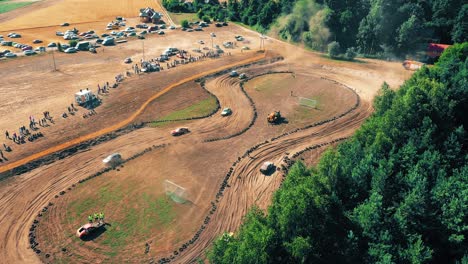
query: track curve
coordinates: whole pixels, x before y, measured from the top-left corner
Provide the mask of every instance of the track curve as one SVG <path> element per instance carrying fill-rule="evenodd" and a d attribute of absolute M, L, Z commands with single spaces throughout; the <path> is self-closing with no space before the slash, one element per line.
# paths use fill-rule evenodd
<path fill-rule="evenodd" d="M 0 211 L 0 221 L 7 224 L 0 231 L 0 238 L 5 242 L 0 245 L 1 253 L 1 259 L 11 263 L 35 263 L 40 261 L 32 250 L 28 250 L 28 236 L 30 224 L 37 218 L 37 213 L 64 190 L 68 190 L 86 175 L 90 175 L 97 172 L 100 167 L 100 159 L 95 157 L 117 148 L 125 156 L 131 156 L 152 145 L 186 143 L 195 144 L 215 135 L 220 132 L 214 127 L 223 127 L 227 125 L 235 129 L 236 125 L 219 116 L 187 122 L 197 127 L 212 128 L 214 134 L 197 132 L 191 137 L 181 138 L 179 142 L 165 133 L 154 133 L 155 129 L 143 128 L 92 148 L 86 152 L 96 153 L 94 157 L 89 153 L 83 152 L 48 165 L 42 166 L 40 170 L 35 170 L 3 183 L 0 189 L 0 206 L 4 209 Z M 179 255 L 175 262 L 189 262 L 195 260 L 222 231 L 235 231 L 239 225 L 242 217 L 252 204 L 256 203 L 263 207 L 267 205 L 273 191 L 277 189 L 282 179 L 277 173 L 270 177 L 262 177 L 256 172 L 264 160 L 272 160 L 276 163 L 281 161 L 286 152 L 294 152 L 313 144 L 320 144 L 351 135 L 372 110 L 367 104 L 360 104 L 358 108 L 338 120 L 331 121 L 311 128 L 282 136 L 259 145 L 250 152 L 250 157 L 246 154 L 235 163 L 226 184 L 232 187 L 227 187 L 221 199 L 204 232 L 200 233 L 196 242 Z M 225 89 L 214 86 L 213 91 L 220 101 L 221 105 L 236 104 L 243 111 L 252 112 L 249 107 L 242 107 L 249 103 L 244 95 L 232 93 L 231 89 L 238 88 L 226 88 L 230 82 L 221 77 L 219 82 L 224 83 Z M 244 119 L 240 118 L 235 122 L 248 124 L 249 118 Z M 43 178 L 44 174 L 56 175 L 56 177 Z"/>
<path fill-rule="evenodd" d="M 184 83 L 198 79 L 198 78 L 241 65 L 251 63 L 265 58 L 267 53 L 266 52 L 245 60 L 214 69 L 209 70 L 183 79 L 164 88 L 162 90 L 155 94 L 142 104 L 139 109 L 126 119 L 114 125 L 100 130 L 74 139 L 39 152 L 6 165 L 0 167 L 0 174 L 37 159 L 59 151 L 65 149 L 83 142 L 103 135 L 124 127 L 134 121 L 148 106 L 152 102 L 174 88 Z"/>

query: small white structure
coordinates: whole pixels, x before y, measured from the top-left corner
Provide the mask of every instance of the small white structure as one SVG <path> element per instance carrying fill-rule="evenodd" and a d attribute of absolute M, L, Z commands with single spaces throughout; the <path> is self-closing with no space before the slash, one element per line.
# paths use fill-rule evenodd
<path fill-rule="evenodd" d="M 85 105 L 97 99 L 97 97 L 89 90 L 80 90 L 80 92 L 77 92 L 75 95 L 75 100 L 78 105 Z"/>
<path fill-rule="evenodd" d="M 103 159 L 103 163 L 108 166 L 115 166 L 121 163 L 122 161 L 122 157 L 120 153 L 114 153 Z"/>

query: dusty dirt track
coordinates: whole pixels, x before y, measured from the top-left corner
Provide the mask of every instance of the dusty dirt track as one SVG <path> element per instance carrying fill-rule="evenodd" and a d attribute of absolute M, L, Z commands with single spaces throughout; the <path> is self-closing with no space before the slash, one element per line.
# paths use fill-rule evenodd
<path fill-rule="evenodd" d="M 229 171 L 229 163 L 233 162 L 249 148 L 284 133 L 295 129 L 294 123 L 265 130 L 264 114 L 272 110 L 266 99 L 255 97 L 254 92 L 246 89 L 247 94 L 253 95 L 259 114 L 258 120 L 246 133 L 228 140 L 211 143 L 203 143 L 204 140 L 238 132 L 248 125 L 253 115 L 253 110 L 244 94 L 237 89 L 238 82 L 223 76 L 207 81 L 207 88 L 218 97 L 222 105 L 228 105 L 240 109 L 228 121 L 218 116 L 201 120 L 185 122 L 184 125 L 194 127 L 193 133 L 177 140 L 167 135 L 168 130 L 181 124 L 171 124 L 163 129 L 144 128 L 127 134 L 66 158 L 4 181 L 0 183 L 0 223 L 0 238 L 3 242 L 0 246 L 0 263 L 35 263 L 41 261 L 29 247 L 28 235 L 30 226 L 39 211 L 61 191 L 66 190 L 79 180 L 99 170 L 102 166 L 99 157 L 104 153 L 118 151 L 127 157 L 139 152 L 149 146 L 170 143 L 167 149 L 168 153 L 184 151 L 188 146 L 197 146 L 209 152 L 204 153 L 209 165 L 212 150 L 216 150 L 224 161 L 223 166 L 216 165 L 203 180 L 193 177 L 194 185 L 203 193 L 194 198 L 194 202 L 200 206 L 191 218 L 195 223 L 202 226 L 204 217 L 210 209 L 210 201 L 214 200 L 225 173 Z M 395 64 L 368 60 L 361 64 L 351 64 L 339 62 L 331 62 L 315 54 L 304 52 L 285 44 L 269 41 L 267 47 L 285 56 L 285 61 L 272 65 L 272 70 L 291 71 L 299 75 L 315 75 L 318 79 L 322 76 L 337 80 L 354 88 L 361 96 L 362 100 L 357 108 L 340 118 L 314 127 L 289 134 L 261 145 L 248 156 L 244 156 L 236 164 L 227 181 L 228 186 L 220 198 L 216 210 L 196 241 L 174 259 L 175 263 L 188 263 L 201 256 L 216 236 L 226 231 L 235 231 L 239 226 L 243 215 L 253 204 L 257 204 L 263 208 L 267 206 L 273 193 L 280 184 L 282 177 L 279 172 L 267 177 L 259 175 L 258 168 L 265 161 L 270 160 L 278 164 L 287 153 L 293 153 L 310 146 L 321 144 L 352 135 L 359 126 L 371 112 L 369 101 L 384 80 L 393 85 L 399 84 L 408 76 Z M 160 257 L 169 257 L 174 250 L 178 250 L 185 242 L 180 242 L 152 253 L 156 260 Z M 138 118 L 147 105 L 143 104 L 138 110 L 119 125 L 124 125 Z M 204 171 L 202 166 L 192 170 L 194 177 Z M 88 254 L 91 250 L 80 247 L 75 251 Z M 189 232 L 183 241 L 189 241 L 195 234 Z M 58 233 L 70 232 L 62 227 L 57 227 Z M 349 99 L 352 103 L 357 99 L 349 92 Z M 127 261 L 138 262 L 145 259 L 145 255 L 137 259 Z M 187 74 L 186 81 L 194 79 L 193 75 Z M 95 253 L 88 255 L 91 259 L 100 255 Z M 337 111 L 335 116 L 346 111 L 345 107 L 341 111 Z M 183 82 L 179 82 L 167 87 L 175 87 Z M 189 160 L 191 156 L 187 156 L 182 159 Z M 103 261 L 98 258 L 91 261 Z M 104 132 L 112 130 L 107 128 Z"/>

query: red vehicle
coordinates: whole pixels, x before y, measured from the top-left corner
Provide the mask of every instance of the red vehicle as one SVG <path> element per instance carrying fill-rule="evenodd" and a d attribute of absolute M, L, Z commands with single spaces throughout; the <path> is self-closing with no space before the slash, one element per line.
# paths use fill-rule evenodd
<path fill-rule="evenodd" d="M 183 53 L 179 53 L 176 55 L 178 58 L 185 59 L 185 57 Z"/>
<path fill-rule="evenodd" d="M 32 47 L 30 46 L 26 46 L 22 48 L 22 51 L 31 50 L 32 50 Z"/>
<path fill-rule="evenodd" d="M 181 127 L 171 131 L 171 135 L 174 136 L 179 136 L 190 132 L 188 128 L 184 127 Z"/>
<path fill-rule="evenodd" d="M 104 221 L 100 221 L 98 222 L 88 223 L 82 226 L 78 229 L 76 233 L 77 237 L 82 238 L 94 232 L 105 225 Z"/>

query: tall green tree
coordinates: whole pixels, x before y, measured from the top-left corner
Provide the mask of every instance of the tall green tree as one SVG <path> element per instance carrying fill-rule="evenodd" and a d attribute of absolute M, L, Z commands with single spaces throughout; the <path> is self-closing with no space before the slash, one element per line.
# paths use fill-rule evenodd
<path fill-rule="evenodd" d="M 455 20 L 452 32 L 452 40 L 455 42 L 460 43 L 468 41 L 468 4 L 464 4 L 458 13 L 458 14 Z"/>
<path fill-rule="evenodd" d="M 275 194 L 266 215 L 255 207 L 248 215 L 239 232 L 230 240 L 217 240 L 208 258 L 214 263 L 454 263 L 467 261 L 468 243 L 466 236 L 468 231 L 468 155 L 466 125 L 466 112 L 468 93 L 468 42 L 448 48 L 434 67 L 421 69 L 402 85 L 398 91 L 394 91 L 385 83 L 374 103 L 375 112 L 363 125 L 351 139 L 324 153 L 316 167 L 309 169 L 299 162 L 292 166 L 282 186 Z"/>

